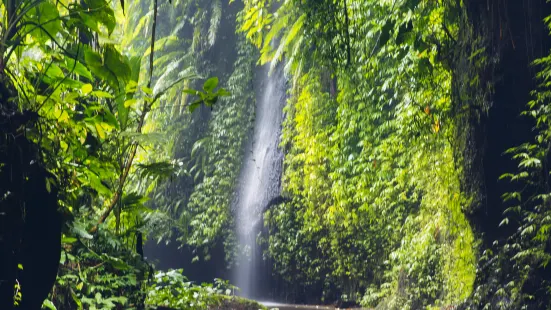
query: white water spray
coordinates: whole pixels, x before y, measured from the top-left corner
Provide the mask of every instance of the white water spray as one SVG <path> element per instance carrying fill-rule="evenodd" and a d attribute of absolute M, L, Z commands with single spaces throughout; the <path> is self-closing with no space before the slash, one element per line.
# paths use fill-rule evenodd
<path fill-rule="evenodd" d="M 283 154 L 278 146 L 281 130 L 282 112 L 285 101 L 285 78 L 281 69 L 277 69 L 269 75 L 268 65 L 259 70 L 260 82 L 260 88 L 257 94 L 256 115 L 254 127 L 254 132 L 246 150 L 245 160 L 242 167 L 235 206 L 236 226 L 236 234 L 240 252 L 238 256 L 233 276 L 234 284 L 241 289 L 241 295 L 251 298 L 261 297 L 261 276 L 257 273 L 262 265 L 262 251 L 257 247 L 256 238 L 262 227 L 262 209 L 269 201 L 280 193 L 280 179 Z"/>

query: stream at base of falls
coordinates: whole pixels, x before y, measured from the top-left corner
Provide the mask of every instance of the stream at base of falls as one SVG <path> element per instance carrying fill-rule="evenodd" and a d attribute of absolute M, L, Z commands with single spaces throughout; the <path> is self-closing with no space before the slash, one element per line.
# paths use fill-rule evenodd
<path fill-rule="evenodd" d="M 332 310 L 341 309 L 333 306 L 323 305 L 304 305 L 292 304 L 288 304 L 273 302 L 264 301 L 260 301 L 258 302 L 269 309 L 288 310 L 297 310 L 295 309 L 304 310 Z M 365 310 L 369 310 L 366 308 L 342 308 L 343 309 Z"/>
<path fill-rule="evenodd" d="M 269 309 L 288 310 L 297 309 L 308 310 L 312 310 L 316 309 L 321 310 L 328 310 L 337 309 L 335 308 L 330 306 L 308 305 L 302 305 L 286 304 L 270 302 L 258 302 L 261 304 L 265 306 Z"/>

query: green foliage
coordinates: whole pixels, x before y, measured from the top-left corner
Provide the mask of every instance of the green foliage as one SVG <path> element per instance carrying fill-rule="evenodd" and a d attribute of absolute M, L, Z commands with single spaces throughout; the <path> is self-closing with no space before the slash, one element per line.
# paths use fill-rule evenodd
<path fill-rule="evenodd" d="M 203 104 L 208 107 L 212 108 L 213 105 L 218 101 L 219 97 L 227 96 L 231 94 L 222 88 L 214 92 L 214 90 L 218 84 L 218 77 L 214 77 L 209 79 L 204 83 L 203 88 L 204 92 L 199 91 L 195 90 L 185 89 L 184 91 L 185 93 L 194 95 L 199 97 L 198 99 L 189 104 L 188 108 L 192 113 L 195 109 Z"/>
<path fill-rule="evenodd" d="M 178 163 L 180 171 L 175 178 L 165 179 L 151 194 L 151 206 L 167 213 L 176 220 L 170 224 L 171 229 L 154 232 L 158 242 L 176 239 L 182 244 L 202 248 L 203 257 L 209 259 L 208 250 L 215 242 L 226 242 L 228 258 L 232 256 L 233 248 L 232 216 L 230 210 L 232 197 L 244 152 L 243 148 L 251 126 L 254 115 L 253 71 L 256 55 L 251 45 L 246 42 L 243 36 L 226 33 L 225 41 L 234 44 L 221 49 L 217 47 L 218 32 L 225 30 L 221 28 L 225 20 L 231 21 L 223 27 L 235 27 L 236 14 L 217 0 L 208 3 L 198 2 L 196 7 L 189 2 L 176 2 L 174 10 L 160 11 L 164 18 L 172 20 L 177 24 L 176 28 L 161 29 L 164 33 L 180 37 L 177 45 L 158 52 L 156 62 L 158 71 L 153 74 L 162 80 L 169 77 L 183 64 L 172 61 L 180 55 L 193 55 L 185 59 L 203 76 L 217 75 L 221 78 L 210 78 L 201 85 L 187 83 L 179 91 L 167 92 L 160 100 L 158 110 L 152 111 L 149 127 L 171 133 L 167 138 L 168 143 L 155 145 L 155 157 L 144 161 L 159 160 L 160 155 L 168 161 Z M 199 37 L 208 36 L 208 42 L 203 42 L 194 36 L 198 33 Z M 196 114 L 191 114 L 181 107 L 187 107 Z M 195 86 L 203 91 L 187 89 Z M 202 104 L 210 109 L 199 108 Z M 192 259 L 200 259 L 199 255 Z M 191 32 L 194 37 L 190 39 Z"/>
<path fill-rule="evenodd" d="M 236 288 L 226 281 L 219 279 L 215 279 L 214 284 L 210 283 L 203 283 L 199 286 L 192 283 L 182 274 L 182 269 L 178 270 L 170 270 L 166 272 L 157 272 L 154 276 L 154 280 L 148 290 L 146 302 L 148 305 L 169 307 L 177 309 L 205 309 L 209 307 L 213 307 L 222 303 L 224 295 L 228 296 L 233 295 Z"/>
<path fill-rule="evenodd" d="M 65 219 L 61 267 L 57 283 L 45 307 L 51 309 L 106 309 L 156 306 L 195 309 L 226 304 L 236 288 L 219 279 L 213 284 L 194 285 L 178 270 L 156 273 L 136 252 L 144 238 L 193 246 L 208 260 L 213 243 L 224 241 L 229 264 L 234 255 L 232 200 L 254 116 L 255 93 L 253 86 L 255 65 L 283 62 L 290 81 L 281 145 L 285 151 L 283 191 L 290 201 L 273 207 L 263 215 L 268 232 L 261 237 L 276 272 L 296 300 L 307 294 L 328 302 L 343 299 L 388 309 L 424 309 L 460 304 L 473 293 L 473 304 L 488 308 L 549 307 L 551 281 L 545 272 L 549 261 L 549 189 L 547 160 L 551 143 L 550 90 L 551 56 L 538 60 L 540 85 L 525 115 L 535 118 L 537 139 L 506 151 L 518 162 L 518 171 L 502 176 L 520 188 L 503 196 L 510 204 L 501 225 L 513 225 L 518 232 L 479 257 L 482 269 L 489 268 L 487 284 L 474 288 L 477 242 L 465 215 L 480 201 L 475 185 L 464 186 L 475 169 L 466 162 L 477 155 L 465 147 L 473 130 L 465 120 L 477 119 L 489 108 L 486 96 L 492 88 L 481 72 L 491 63 L 485 41 L 469 25 L 464 7 L 454 1 L 384 0 L 286 1 L 246 0 L 242 11 L 219 0 L 195 1 L 122 1 L 88 0 L 72 3 L 45 0 L 32 2 L 24 1 L 16 19 L 8 18 L 6 4 L 0 7 L 6 26 L 0 48 L 3 84 L 14 85 L 18 109 L 37 111 L 41 120 L 25 134 L 40 146 L 45 165 L 55 177 L 47 182 L 61 189 L 59 200 Z M 15 303 L 25 296 L 18 283 L 14 284 Z M 221 49 L 220 38 L 234 45 Z M 154 34 L 149 26 L 162 19 Z M 5 34 L 8 28 L 17 29 L 12 36 Z M 202 83 L 194 80 L 216 74 Z"/>
<path fill-rule="evenodd" d="M 238 44 L 239 53 L 234 70 L 228 81 L 228 90 L 232 94 L 223 100 L 219 109 L 214 112 L 208 128 L 208 147 L 203 145 L 203 150 L 210 150 L 209 154 L 204 158 L 201 182 L 195 186 L 194 192 L 190 195 L 188 206 L 191 217 L 189 222 L 191 231 L 187 243 L 197 246 L 207 245 L 211 242 L 230 232 L 231 239 L 232 219 L 230 209 L 235 185 L 240 169 L 244 145 L 254 116 L 253 112 L 254 94 L 248 89 L 253 77 L 252 70 L 254 61 L 252 48 L 241 40 Z M 205 227 L 202 223 L 210 223 Z"/>
<path fill-rule="evenodd" d="M 1 47 L 2 63 L 0 77 L 4 89 L 9 89 L 14 98 L 2 97 L 2 110 L 14 101 L 17 110 L 37 112 L 40 121 L 26 129 L 26 136 L 39 146 L 44 165 L 53 177 L 47 180 L 47 190 L 54 186 L 59 189 L 59 204 L 64 217 L 63 251 L 60 264 L 60 273 L 51 299 L 43 303 L 45 307 L 63 309 L 83 309 L 139 308 L 143 306 L 147 276 L 151 268 L 138 253 L 142 245 L 144 235 L 167 219 L 147 207 L 146 203 L 154 185 L 181 172 L 177 163 L 161 157 L 153 161 L 144 161 L 142 149 L 146 154 L 162 143 L 163 134 L 152 130 L 148 115 L 159 106 L 161 98 L 174 91 L 174 86 L 185 84 L 197 76 L 193 70 L 186 67 L 185 57 L 178 58 L 176 64 L 182 65 L 176 73 L 159 75 L 154 85 L 146 70 L 153 66 L 154 54 L 172 46 L 173 36 L 166 36 L 156 40 L 154 34 L 144 46 L 156 46 L 140 54 L 117 43 L 124 34 L 125 18 L 119 24 L 116 17 L 120 12 L 110 1 L 88 0 L 72 3 L 44 0 L 40 1 L 21 1 L 17 14 L 7 16 L 10 7 L 0 6 L 0 12 L 4 18 Z M 215 91 L 212 78 L 206 86 L 200 104 L 212 106 L 219 97 L 228 95 L 223 89 Z M 15 301 L 19 302 L 25 295 L 23 284 L 15 289 Z M 157 15 L 140 25 L 144 29 L 156 24 Z M 128 15 L 137 7 L 131 6 L 126 8 Z M 13 34 L 8 34 L 6 28 L 15 29 Z"/>
<path fill-rule="evenodd" d="M 67 246 L 62 253 L 60 271 L 52 297 L 58 309 L 100 309 L 137 308 L 145 298 L 146 275 L 150 272 L 147 264 L 143 262 L 138 254 L 125 249 L 120 237 L 106 231 L 102 231 L 94 238 L 86 241 L 82 240 L 72 245 L 71 251 L 67 251 Z"/>
<path fill-rule="evenodd" d="M 286 56 L 286 69 L 293 81 L 283 133 L 282 146 L 285 152 L 284 192 L 293 200 L 266 212 L 268 254 L 275 263 L 275 270 L 288 282 L 289 290 L 301 295 L 323 290 L 326 301 L 341 297 L 358 301 L 367 306 L 385 305 L 388 309 L 400 308 L 415 309 L 459 303 L 470 294 L 475 274 L 475 240 L 462 209 L 467 200 L 460 190 L 460 174 L 454 162 L 452 139 L 455 132 L 451 96 L 452 75 L 445 54 L 453 43 L 458 21 L 453 18 L 455 7 L 447 2 L 403 1 L 332 1 L 320 11 L 314 2 L 284 1 L 273 14 L 259 15 L 271 6 L 263 1 L 247 1 L 245 7 L 247 14 L 242 27 L 254 44 L 262 48 L 261 62 Z M 274 37 L 280 45 L 270 45 Z"/>

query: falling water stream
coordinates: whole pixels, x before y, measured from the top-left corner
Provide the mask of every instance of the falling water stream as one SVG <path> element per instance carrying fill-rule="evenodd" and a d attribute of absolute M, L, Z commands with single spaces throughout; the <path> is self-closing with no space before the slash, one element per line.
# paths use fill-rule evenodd
<path fill-rule="evenodd" d="M 285 100 L 286 87 L 284 74 L 281 69 L 275 69 L 270 75 L 268 66 L 264 66 L 257 71 L 260 83 L 257 91 L 256 110 L 254 129 L 248 145 L 240 176 L 236 200 L 234 207 L 236 218 L 236 233 L 239 251 L 233 276 L 233 283 L 241 289 L 241 295 L 250 298 L 264 298 L 266 293 L 263 287 L 262 271 L 265 263 L 262 259 L 262 251 L 257 245 L 256 238 L 262 228 L 262 208 L 274 197 L 280 194 L 280 180 L 283 154 L 278 146 L 281 131 L 282 113 Z"/>

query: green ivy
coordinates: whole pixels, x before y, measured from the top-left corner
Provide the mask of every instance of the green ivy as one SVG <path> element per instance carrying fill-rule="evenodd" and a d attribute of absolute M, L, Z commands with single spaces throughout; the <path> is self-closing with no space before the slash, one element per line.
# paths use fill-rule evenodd
<path fill-rule="evenodd" d="M 266 212 L 268 254 L 274 262 L 276 271 L 299 296 L 303 290 L 318 297 L 321 289 L 326 302 L 339 298 L 359 301 L 366 306 L 384 305 L 389 309 L 399 308 L 416 309 L 457 304 L 469 296 L 474 281 L 476 241 L 463 212 L 467 200 L 460 188 L 461 175 L 456 167 L 452 144 L 455 130 L 451 94 L 452 74 L 446 54 L 458 31 L 455 5 L 445 2 L 403 1 L 332 1 L 326 10 L 316 10 L 313 2 L 284 1 L 273 14 L 259 15 L 260 9 L 269 12 L 270 2 L 250 0 L 245 5 L 247 17 L 242 27 L 253 43 L 262 48 L 261 62 L 285 56 L 286 68 L 293 82 L 284 125 L 282 147 L 285 151 L 284 193 L 293 200 Z M 272 49 L 269 44 L 276 37 L 280 43 Z"/>

